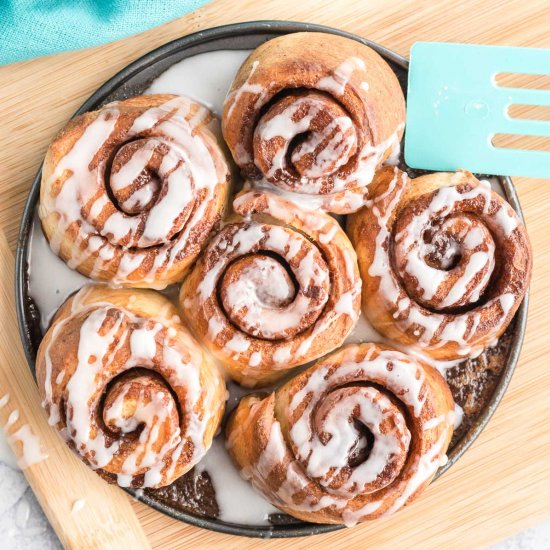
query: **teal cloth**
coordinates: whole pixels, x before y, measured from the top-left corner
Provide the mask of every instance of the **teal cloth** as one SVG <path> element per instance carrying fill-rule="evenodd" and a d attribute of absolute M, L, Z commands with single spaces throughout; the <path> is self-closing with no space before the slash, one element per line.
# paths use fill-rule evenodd
<path fill-rule="evenodd" d="M 64 51 L 89 47 L 113 41 L 145 30 L 181 16 L 204 5 L 208 0 L 0 0 L 0 66 L 31 58 Z"/>

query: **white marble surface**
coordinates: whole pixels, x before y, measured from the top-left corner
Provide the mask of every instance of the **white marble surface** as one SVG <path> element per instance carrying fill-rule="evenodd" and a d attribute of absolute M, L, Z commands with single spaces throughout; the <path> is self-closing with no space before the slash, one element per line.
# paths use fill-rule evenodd
<path fill-rule="evenodd" d="M 44 515 L 22 472 L 17 468 L 16 461 L 7 444 L 4 434 L 0 432 L 0 550 L 56 550 L 62 548 L 60 543 Z M 492 546 L 490 550 L 550 550 L 550 521 L 549 521 Z"/>
<path fill-rule="evenodd" d="M 62 548 L 54 532 L 50 526 L 24 476 L 17 466 L 15 458 L 8 446 L 5 436 L 0 431 L 0 549 L 5 550 L 50 550 Z"/>
<path fill-rule="evenodd" d="M 545 522 L 494 545 L 489 550 L 546 550 L 550 549 L 550 521 Z"/>

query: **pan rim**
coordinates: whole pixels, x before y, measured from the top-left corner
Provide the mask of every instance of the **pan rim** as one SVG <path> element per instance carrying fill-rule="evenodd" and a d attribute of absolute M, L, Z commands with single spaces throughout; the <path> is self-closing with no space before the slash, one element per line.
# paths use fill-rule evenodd
<path fill-rule="evenodd" d="M 193 46 L 239 35 L 271 34 L 275 36 L 296 32 L 322 32 L 335 34 L 358 41 L 371 47 L 385 58 L 408 70 L 408 60 L 383 46 L 354 34 L 327 26 L 307 23 L 267 20 L 224 25 L 196 32 L 173 40 L 145 54 L 122 69 L 93 92 L 75 113 L 73 117 L 97 107 L 103 103 L 108 96 L 138 73 L 168 57 Z M 139 501 L 173 518 L 198 527 L 227 534 L 263 538 L 283 538 L 314 535 L 330 532 L 345 527 L 341 525 L 314 524 L 302 522 L 295 525 L 261 527 L 227 523 L 216 519 L 205 518 L 174 509 L 143 494 L 129 492 Z M 29 234 L 39 194 L 42 165 L 40 165 L 29 192 L 22 215 L 17 244 L 15 271 L 16 308 L 19 332 L 29 367 L 34 372 L 33 345 L 29 334 L 30 316 L 26 301 L 27 291 L 26 287 L 27 259 L 29 248 Z M 523 343 L 527 321 L 528 292 L 516 314 L 513 340 L 507 360 L 499 381 L 483 411 L 452 451 L 446 465 L 440 468 L 434 480 L 449 469 L 466 451 L 479 436 L 489 421 L 505 393 L 517 364 Z M 506 175 L 499 178 L 505 192 L 507 200 L 524 221 L 518 197 L 511 179 Z"/>

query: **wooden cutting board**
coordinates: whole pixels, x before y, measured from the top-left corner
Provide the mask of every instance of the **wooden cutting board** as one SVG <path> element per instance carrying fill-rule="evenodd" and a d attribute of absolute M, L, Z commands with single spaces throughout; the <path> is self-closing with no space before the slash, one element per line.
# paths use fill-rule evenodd
<path fill-rule="evenodd" d="M 515 179 L 534 250 L 534 267 L 528 328 L 522 357 L 507 394 L 486 430 L 464 457 L 411 507 L 391 518 L 310 539 L 262 541 L 212 533 L 177 522 L 137 502 L 132 505 L 154 549 L 202 548 L 306 548 L 314 544 L 324 548 L 476 548 L 497 541 L 550 516 L 550 369 L 548 365 L 550 294 L 550 180 Z M 190 15 L 137 36 L 113 44 L 79 52 L 67 53 L 0 68 L 0 226 L 8 236 L 10 246 L 14 251 L 20 216 L 30 183 L 52 136 L 92 91 L 121 68 L 148 51 L 179 36 L 218 25 L 249 20 L 282 19 L 314 22 L 333 26 L 362 35 L 407 56 L 411 44 L 417 40 L 454 41 L 550 48 L 550 4 L 545 0 L 519 0 L 397 1 L 379 0 L 311 1 L 219 0 Z M 549 87 L 548 79 L 540 79 L 540 85 Z M 548 140 L 538 139 L 548 151 Z"/>

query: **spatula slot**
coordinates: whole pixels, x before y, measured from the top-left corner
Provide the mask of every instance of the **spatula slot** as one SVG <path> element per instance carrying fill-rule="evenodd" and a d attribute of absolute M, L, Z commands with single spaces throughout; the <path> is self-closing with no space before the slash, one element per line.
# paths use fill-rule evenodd
<path fill-rule="evenodd" d="M 542 74 L 509 73 L 508 73 L 499 73 L 495 75 L 494 81 L 497 86 L 505 88 L 520 88 L 544 90 L 550 90 L 550 75 Z"/>
<path fill-rule="evenodd" d="M 550 121 L 550 106 L 517 104 L 513 104 L 508 107 L 507 113 L 511 118 L 518 119 L 537 120 Z"/>
<path fill-rule="evenodd" d="M 500 148 L 550 152 L 550 137 L 509 134 L 503 134 L 499 133 L 494 135 L 491 141 L 494 146 Z"/>

